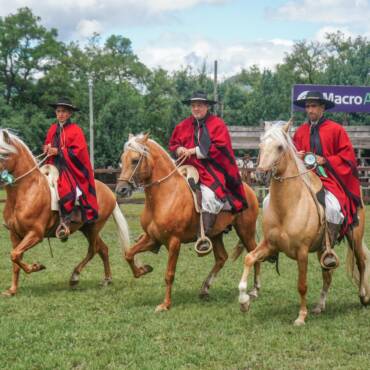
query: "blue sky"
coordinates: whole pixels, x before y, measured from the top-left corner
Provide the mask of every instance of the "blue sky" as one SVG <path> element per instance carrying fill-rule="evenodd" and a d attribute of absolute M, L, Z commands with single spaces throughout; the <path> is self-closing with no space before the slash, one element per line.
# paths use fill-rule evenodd
<path fill-rule="evenodd" d="M 42 18 L 42 23 L 47 27 L 56 27 L 59 31 L 59 38 L 64 41 L 77 40 L 83 44 L 94 31 L 102 34 L 102 39 L 114 33 L 127 37 L 132 41 L 133 49 L 143 63 L 152 68 L 161 67 L 171 71 L 189 65 L 196 69 L 206 62 L 210 70 L 216 58 L 219 62 L 219 69 L 222 76 L 231 75 L 254 64 L 262 68 L 272 68 L 284 58 L 285 53 L 290 52 L 294 41 L 305 40 L 323 41 L 325 33 L 340 30 L 347 36 L 355 37 L 359 35 L 370 38 L 370 0 L 259 0 L 254 1 L 244 0 L 80 0 L 0 0 L 0 16 L 5 16 L 23 6 L 29 6 L 34 13 Z"/>

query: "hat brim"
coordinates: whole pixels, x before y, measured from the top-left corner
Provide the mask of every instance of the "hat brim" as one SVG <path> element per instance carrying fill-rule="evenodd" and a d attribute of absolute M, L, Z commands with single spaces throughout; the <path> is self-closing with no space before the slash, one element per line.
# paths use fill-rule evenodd
<path fill-rule="evenodd" d="M 185 104 L 189 105 L 190 104 L 193 102 L 202 102 L 206 104 L 212 105 L 217 104 L 217 101 L 205 99 L 199 98 L 195 98 L 191 99 L 183 100 L 182 103 Z"/>
<path fill-rule="evenodd" d="M 311 98 L 311 97 L 307 99 L 302 99 L 293 101 L 293 104 L 299 107 L 304 108 L 305 108 L 306 102 L 309 101 L 314 101 L 324 105 L 326 110 L 330 109 L 335 107 L 335 103 L 329 100 L 316 98 Z"/>
<path fill-rule="evenodd" d="M 54 108 L 55 109 L 59 106 L 67 107 L 68 108 L 73 111 L 80 111 L 80 109 L 72 105 L 64 103 L 54 103 L 52 104 L 48 104 L 49 106 Z"/>

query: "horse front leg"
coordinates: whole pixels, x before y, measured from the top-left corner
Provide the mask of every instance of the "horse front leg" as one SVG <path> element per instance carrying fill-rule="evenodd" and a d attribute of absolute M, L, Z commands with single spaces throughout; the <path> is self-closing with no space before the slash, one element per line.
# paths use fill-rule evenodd
<path fill-rule="evenodd" d="M 298 317 L 293 324 L 296 326 L 300 326 L 305 324 L 305 320 L 308 314 L 306 297 L 307 291 L 307 274 L 308 256 L 307 252 L 303 251 L 298 254 L 297 262 L 298 266 L 298 291 L 300 295 L 300 309 Z"/>
<path fill-rule="evenodd" d="M 320 294 L 320 298 L 318 303 L 316 305 L 312 311 L 312 313 L 317 314 L 319 314 L 325 311 L 326 305 L 326 301 L 328 294 L 328 293 L 332 280 L 333 269 L 328 270 L 326 269 L 322 269 L 323 286 Z M 323 252 L 318 252 L 317 256 L 319 261 L 321 260 L 321 255 L 322 257 Z"/>
<path fill-rule="evenodd" d="M 264 239 L 254 250 L 246 255 L 244 259 L 244 268 L 243 272 L 242 277 L 239 284 L 239 297 L 240 309 L 242 312 L 246 312 L 249 310 L 251 298 L 250 294 L 247 291 L 248 278 L 251 268 L 257 263 L 264 260 L 268 257 L 274 253 L 274 252 L 269 246 L 268 242 Z"/>
<path fill-rule="evenodd" d="M 42 238 L 38 236 L 35 232 L 30 232 L 21 240 L 16 234 L 11 231 L 10 234 L 10 238 L 13 245 L 13 249 L 11 253 L 12 267 L 12 282 L 11 287 L 3 292 L 2 295 L 7 296 L 11 296 L 15 295 L 18 289 L 19 283 L 19 277 L 20 269 L 23 269 L 26 273 L 30 273 L 39 271 L 45 269 L 44 265 L 36 263 L 28 264 L 22 261 L 23 255 L 26 251 L 41 241 Z"/>
<path fill-rule="evenodd" d="M 137 278 L 150 272 L 154 270 L 151 265 L 138 266 L 135 262 L 135 255 L 144 252 L 149 251 L 160 246 L 158 242 L 154 240 L 146 233 L 139 238 L 136 244 L 133 245 L 129 250 L 125 252 L 125 258 L 129 265 L 132 270 L 134 277 Z"/>
<path fill-rule="evenodd" d="M 199 294 L 200 298 L 205 299 L 209 297 L 209 289 L 214 281 L 218 273 L 223 267 L 228 258 L 228 255 L 224 247 L 222 238 L 222 234 L 221 234 L 212 239 L 214 257 L 215 259 L 215 264 L 207 277 L 203 283 Z"/>
<path fill-rule="evenodd" d="M 171 303 L 171 292 L 174 279 L 175 275 L 176 267 L 181 243 L 178 238 L 173 238 L 169 241 L 168 248 L 168 260 L 166 274 L 165 276 L 166 290 L 164 302 L 156 307 L 155 312 L 166 311 L 170 309 Z"/>

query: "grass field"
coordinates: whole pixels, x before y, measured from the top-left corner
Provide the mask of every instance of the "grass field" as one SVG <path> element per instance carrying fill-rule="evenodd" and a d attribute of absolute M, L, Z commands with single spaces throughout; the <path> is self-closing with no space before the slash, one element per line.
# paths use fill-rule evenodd
<path fill-rule="evenodd" d="M 133 278 L 127 264 L 123 262 L 117 241 L 114 223 L 110 221 L 102 235 L 109 246 L 114 283 L 105 289 L 98 285 L 104 274 L 99 256 L 95 258 L 82 273 L 79 286 L 74 290 L 69 290 L 68 281 L 73 268 L 85 255 L 87 248 L 85 240 L 77 233 L 65 244 L 51 240 L 54 258 L 50 255 L 47 240 L 24 255 L 27 262 L 41 262 L 48 268 L 41 272 L 29 275 L 21 274 L 19 294 L 11 298 L 0 298 L 0 369 L 7 369 L 330 369 L 368 369 L 370 365 L 370 310 L 361 306 L 355 288 L 345 275 L 344 262 L 345 246 L 341 245 L 337 250 L 343 263 L 335 273 L 326 312 L 320 316 L 310 315 L 304 327 L 294 327 L 293 322 L 297 316 L 299 300 L 296 288 L 297 264 L 283 256 L 279 259 L 281 276 L 276 275 L 273 265 L 266 263 L 262 265 L 262 289 L 259 299 L 253 302 L 249 313 L 243 314 L 239 311 L 237 286 L 242 272 L 242 258 L 234 263 L 228 261 L 211 290 L 211 299 L 205 302 L 198 299 L 199 287 L 213 265 L 213 257 L 198 258 L 190 245 L 184 245 L 179 260 L 173 292 L 173 305 L 170 312 L 155 314 L 154 309 L 164 298 L 164 274 L 168 254 L 164 248 L 158 255 L 144 254 L 141 260 L 154 266 L 154 272 L 140 279 Z M 0 227 L 0 290 L 9 288 L 11 278 L 10 247 L 7 231 Z M 321 286 L 321 271 L 313 254 L 310 258 L 308 303 L 311 309 L 318 299 Z M 130 227 L 132 240 L 141 233 L 138 218 L 142 205 L 122 205 Z M 237 240 L 233 231 L 224 240 L 230 252 Z"/>

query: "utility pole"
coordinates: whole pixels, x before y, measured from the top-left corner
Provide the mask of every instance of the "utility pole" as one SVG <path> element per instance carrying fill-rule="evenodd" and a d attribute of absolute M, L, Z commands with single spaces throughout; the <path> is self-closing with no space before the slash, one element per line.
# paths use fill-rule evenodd
<path fill-rule="evenodd" d="M 89 132 L 90 136 L 90 159 L 93 171 L 94 169 L 94 132 L 93 111 L 93 80 L 90 76 L 88 80 L 89 94 L 89 119 L 90 123 L 89 128 L 90 128 Z"/>
<path fill-rule="evenodd" d="M 213 91 L 214 99 L 217 102 L 218 102 L 217 82 L 217 73 L 218 63 L 216 59 L 214 62 L 214 93 Z M 218 103 L 216 103 L 214 106 L 214 113 L 217 114 L 218 107 Z"/>

